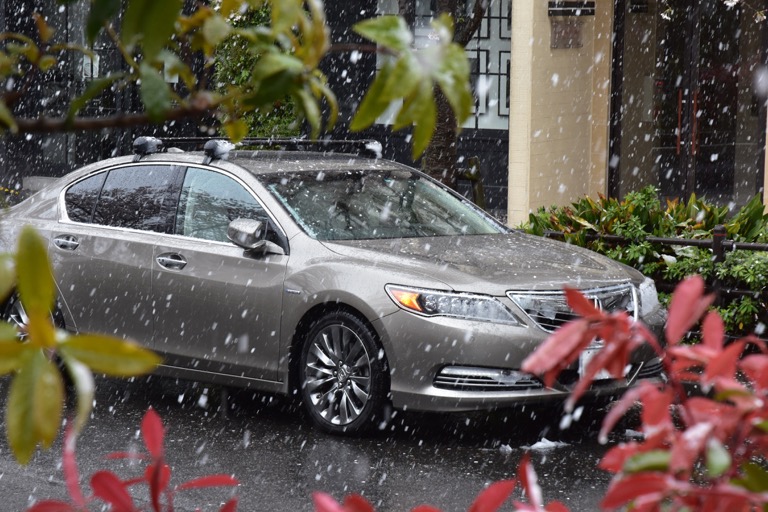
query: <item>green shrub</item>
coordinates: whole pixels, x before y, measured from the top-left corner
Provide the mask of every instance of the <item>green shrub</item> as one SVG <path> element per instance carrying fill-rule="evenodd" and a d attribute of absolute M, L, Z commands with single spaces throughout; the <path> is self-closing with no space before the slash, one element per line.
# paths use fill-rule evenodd
<path fill-rule="evenodd" d="M 688 276 L 699 274 L 711 283 L 717 278 L 724 290 L 752 291 L 751 295 L 727 296 L 718 307 L 730 335 L 739 335 L 757 331 L 762 334 L 763 325 L 768 324 L 768 253 L 755 251 L 729 251 L 723 263 L 715 264 L 712 250 L 698 247 L 667 245 L 647 241 L 647 237 L 696 239 L 712 239 L 714 227 L 722 224 L 726 229 L 728 239 L 740 242 L 768 243 L 768 215 L 760 198 L 756 196 L 738 211 L 732 213 L 727 206 L 715 206 L 693 195 L 686 201 L 674 200 L 660 201 L 657 188 L 650 186 L 639 191 L 630 193 L 621 201 L 600 195 L 597 200 L 585 196 L 568 206 L 544 208 L 530 214 L 528 222 L 519 227 L 528 233 L 543 235 L 548 230 L 562 232 L 567 242 L 588 248 L 631 266 L 652 277 L 665 288 L 671 288 Z M 616 235 L 628 239 L 626 243 L 618 243 L 599 238 L 588 240 L 586 235 Z"/>

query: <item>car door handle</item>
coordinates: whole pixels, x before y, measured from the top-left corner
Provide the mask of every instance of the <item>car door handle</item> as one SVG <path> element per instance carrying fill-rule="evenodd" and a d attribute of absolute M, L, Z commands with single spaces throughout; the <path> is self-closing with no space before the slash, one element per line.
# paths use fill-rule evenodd
<path fill-rule="evenodd" d="M 65 250 L 72 251 L 76 250 L 79 246 L 79 242 L 75 236 L 71 235 L 60 235 L 54 238 L 54 244 L 59 248 Z"/>
<path fill-rule="evenodd" d="M 179 254 L 175 253 L 164 253 L 166 254 L 159 255 L 156 259 L 159 265 L 167 269 L 172 270 L 181 270 L 186 266 L 187 262 L 183 256 Z"/>

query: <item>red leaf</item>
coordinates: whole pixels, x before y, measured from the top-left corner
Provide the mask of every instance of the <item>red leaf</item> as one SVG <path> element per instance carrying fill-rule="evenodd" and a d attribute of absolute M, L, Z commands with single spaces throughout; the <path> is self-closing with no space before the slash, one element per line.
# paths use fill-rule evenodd
<path fill-rule="evenodd" d="M 80 508 L 85 508 L 85 502 L 79 482 L 79 474 L 75 458 L 76 438 L 69 423 L 66 429 L 62 461 L 65 483 L 70 497 L 76 506 Z"/>
<path fill-rule="evenodd" d="M 754 383 L 757 388 L 756 392 L 762 396 L 761 392 L 768 388 L 768 356 L 760 354 L 746 356 L 739 364 L 740 367 Z"/>
<path fill-rule="evenodd" d="M 516 481 L 514 479 L 495 482 L 481 492 L 469 508 L 469 512 L 496 512 L 509 497 L 515 487 Z"/>
<path fill-rule="evenodd" d="M 411 512 L 442 512 L 441 510 L 437 508 L 430 505 L 419 505 L 411 510 Z"/>
<path fill-rule="evenodd" d="M 524 372 L 541 375 L 545 373 L 545 385 L 551 386 L 559 370 L 567 367 L 576 359 L 581 351 L 591 342 L 593 337 L 589 332 L 589 322 L 581 319 L 569 323 L 556 331 L 544 341 L 545 342 L 523 361 L 522 368 Z"/>
<path fill-rule="evenodd" d="M 136 510 L 132 498 L 124 486 L 123 482 L 113 473 L 106 471 L 100 471 L 91 476 L 91 486 L 94 492 L 94 495 L 109 504 L 113 512 L 132 512 Z"/>
<path fill-rule="evenodd" d="M 343 508 L 336 501 L 333 497 L 328 494 L 321 492 L 314 492 L 312 496 L 315 507 L 315 512 L 344 512 Z"/>
<path fill-rule="evenodd" d="M 164 429 L 159 415 L 150 407 L 144 416 L 141 426 L 141 431 L 146 448 L 153 458 L 158 459 L 163 456 Z"/>
<path fill-rule="evenodd" d="M 611 509 L 618 508 L 627 503 L 643 495 L 658 494 L 661 496 L 668 487 L 666 474 L 654 473 L 638 473 L 613 481 L 601 503 L 602 509 Z"/>
<path fill-rule="evenodd" d="M 697 460 L 699 455 L 703 450 L 714 429 L 714 425 L 710 423 L 698 423 L 685 430 L 682 434 L 678 436 L 672 447 L 670 454 L 670 471 L 676 475 L 681 473 L 687 477 L 692 473 L 693 467 Z"/>
<path fill-rule="evenodd" d="M 237 507 L 238 503 L 238 499 L 236 497 L 231 499 L 226 503 L 222 506 L 219 512 L 236 512 Z"/>
<path fill-rule="evenodd" d="M 150 493 L 153 506 L 156 511 L 160 511 L 160 495 L 167 489 L 171 476 L 171 471 L 169 466 L 159 461 L 147 467 L 145 471 L 145 478 L 150 488 Z"/>
<path fill-rule="evenodd" d="M 226 486 L 235 486 L 239 485 L 239 481 L 230 475 L 210 475 L 185 482 L 177 487 L 178 490 L 184 490 L 188 489 L 209 487 Z"/>
<path fill-rule="evenodd" d="M 564 291 L 568 304 L 574 312 L 584 318 L 601 317 L 605 315 L 605 313 L 598 309 L 593 302 L 585 297 L 580 291 L 566 286 L 564 287 Z"/>
<path fill-rule="evenodd" d="M 521 460 L 518 469 L 517 475 L 522 485 L 530 503 L 536 509 L 541 508 L 543 501 L 541 489 L 537 482 L 537 475 L 530 463 L 530 454 L 526 453 Z"/>
<path fill-rule="evenodd" d="M 719 377 L 735 379 L 736 375 L 736 369 L 737 363 L 744 349 L 745 342 L 741 340 L 731 344 L 721 351 L 719 355 L 708 362 L 705 369 L 703 377 L 704 382 L 710 382 Z"/>
<path fill-rule="evenodd" d="M 363 497 L 356 494 L 345 497 L 343 504 L 343 508 L 345 512 L 375 512 L 373 506 Z"/>
<path fill-rule="evenodd" d="M 599 468 L 609 472 L 616 473 L 621 472 L 627 459 L 640 452 L 640 445 L 634 441 L 629 443 L 624 443 L 611 448 L 602 458 L 598 465 Z"/>
<path fill-rule="evenodd" d="M 677 344 L 690 329 L 701 317 L 714 300 L 714 294 L 704 295 L 704 280 L 699 276 L 693 276 L 684 280 L 676 287 L 671 300 L 666 328 L 666 339 L 669 344 Z"/>
<path fill-rule="evenodd" d="M 712 349 L 722 349 L 725 335 L 725 329 L 723 321 L 719 314 L 713 311 L 709 311 L 706 315 L 702 323 L 702 340 L 704 345 Z"/>
<path fill-rule="evenodd" d="M 563 503 L 556 501 L 548 504 L 544 509 L 547 512 L 569 512 L 569 510 Z"/>
<path fill-rule="evenodd" d="M 28 508 L 26 512 L 76 512 L 78 509 L 71 505 L 67 503 L 58 501 L 49 500 L 39 502 Z"/>

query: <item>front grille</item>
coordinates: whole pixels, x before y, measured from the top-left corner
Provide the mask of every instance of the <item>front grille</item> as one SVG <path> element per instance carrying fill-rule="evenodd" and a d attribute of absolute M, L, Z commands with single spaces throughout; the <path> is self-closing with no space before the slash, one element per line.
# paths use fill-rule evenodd
<path fill-rule="evenodd" d="M 511 370 L 470 367 L 449 366 L 444 368 L 436 375 L 433 384 L 436 388 L 467 391 L 500 391 L 540 389 L 544 386 L 538 379 L 531 375 Z"/>
<path fill-rule="evenodd" d="M 656 358 L 652 360 L 643 363 L 638 372 L 636 378 L 639 379 L 645 379 L 662 376 L 663 368 L 663 364 L 661 358 Z M 630 374 L 636 369 L 633 368 L 630 373 Z"/>
<path fill-rule="evenodd" d="M 539 327 L 547 332 L 553 332 L 566 323 L 578 317 L 567 304 L 563 291 L 549 292 L 530 292 L 508 291 L 507 296 Z M 608 312 L 627 311 L 636 318 L 637 302 L 636 289 L 629 283 L 618 285 L 584 290 L 580 291 L 601 309 Z"/>

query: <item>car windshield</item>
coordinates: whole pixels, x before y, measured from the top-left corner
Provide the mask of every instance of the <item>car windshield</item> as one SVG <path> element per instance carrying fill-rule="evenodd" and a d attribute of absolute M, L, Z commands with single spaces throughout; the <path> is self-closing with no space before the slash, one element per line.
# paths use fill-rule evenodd
<path fill-rule="evenodd" d="M 309 235 L 319 240 L 348 240 L 489 234 L 505 232 L 506 228 L 481 212 L 470 204 L 461 200 L 440 186 L 416 173 L 405 170 L 325 171 L 279 173 L 259 176 L 261 180 Z"/>

